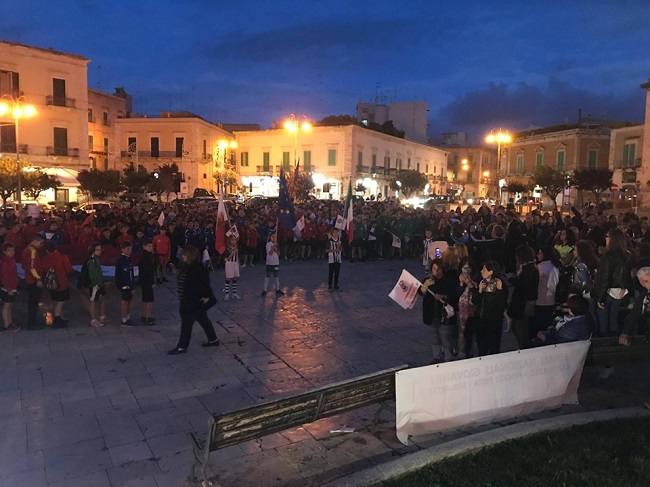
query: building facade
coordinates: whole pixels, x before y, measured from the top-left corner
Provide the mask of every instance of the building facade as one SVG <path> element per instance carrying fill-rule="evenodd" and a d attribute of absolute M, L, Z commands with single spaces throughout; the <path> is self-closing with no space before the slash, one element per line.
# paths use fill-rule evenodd
<path fill-rule="evenodd" d="M 280 129 L 235 132 L 239 155 L 238 168 L 243 184 L 251 194 L 268 195 L 278 195 L 277 179 L 283 166 L 288 171 L 298 162 L 302 171 L 311 173 L 315 185 L 314 194 L 318 199 L 338 199 L 345 196 L 350 179 L 354 188 L 360 185 L 365 186 L 364 197 L 392 196 L 396 194 L 388 187 L 392 179 L 399 180 L 400 171 L 411 169 L 426 174 L 429 182 L 425 189 L 426 193 L 446 191 L 446 151 L 408 140 L 387 135 L 354 125 L 341 126 L 314 127 L 308 132 L 293 133 Z"/>
<path fill-rule="evenodd" d="M 478 146 L 469 146 L 465 147 L 444 147 L 448 154 L 447 176 L 449 183 L 448 191 L 463 198 L 492 197 L 496 194 L 497 183 L 494 179 L 496 175 L 496 150 Z"/>
<path fill-rule="evenodd" d="M 0 155 L 14 157 L 17 149 L 21 160 L 32 166 L 52 171 L 58 169 L 69 169 L 75 171 L 87 168 L 89 159 L 87 110 L 88 106 L 87 67 L 89 59 L 79 55 L 60 52 L 52 49 L 43 49 L 0 40 L 0 95 L 9 103 L 17 101 L 35 106 L 36 114 L 31 118 L 19 120 L 17 124 L 9 114 L 0 120 Z M 63 188 L 50 196 L 58 201 L 68 201 L 71 196 L 68 188 Z"/>
<path fill-rule="evenodd" d="M 645 119 L 643 126 L 643 141 L 639 143 L 642 149 L 641 158 L 641 173 L 639 178 L 642 182 L 641 188 L 645 192 L 650 192 L 650 186 L 647 181 L 650 181 L 650 78 L 648 78 L 647 82 L 641 85 L 641 88 L 645 90 L 646 94 Z M 649 201 L 647 197 L 645 201 Z"/>
<path fill-rule="evenodd" d="M 238 185 L 238 178 L 232 176 L 236 168 L 236 148 L 233 134 L 188 112 L 163 112 L 160 117 L 143 117 L 117 118 L 115 125 L 115 158 L 114 169 L 122 171 L 132 163 L 135 167 L 142 165 L 151 173 L 159 166 L 177 164 L 182 182 L 180 188 L 181 197 L 191 196 L 196 188 L 202 188 L 213 191 L 217 189 L 217 175 L 229 174 L 226 191 L 234 191 Z"/>
<path fill-rule="evenodd" d="M 419 102 L 395 102 L 388 105 L 382 104 L 375 102 L 369 103 L 359 102 L 356 107 L 357 111 L 357 120 L 363 124 L 374 123 L 382 124 L 391 120 L 396 128 L 405 132 L 405 138 L 418 142 L 423 143 L 427 141 L 427 129 L 428 125 L 427 116 L 428 111 L 426 101 Z"/>
<path fill-rule="evenodd" d="M 623 192 L 636 191 L 637 185 L 637 181 L 639 187 L 643 186 L 642 177 L 642 153 L 644 141 L 644 125 L 637 125 L 618 129 L 611 130 L 609 158 L 609 167 L 613 172 L 613 186 L 614 190 Z"/>
<path fill-rule="evenodd" d="M 103 170 L 116 169 L 115 164 L 117 155 L 116 132 L 116 120 L 129 116 L 131 111 L 131 103 L 130 98 L 123 89 L 118 89 L 114 95 L 95 90 L 89 88 L 88 93 L 88 134 L 89 168 Z"/>

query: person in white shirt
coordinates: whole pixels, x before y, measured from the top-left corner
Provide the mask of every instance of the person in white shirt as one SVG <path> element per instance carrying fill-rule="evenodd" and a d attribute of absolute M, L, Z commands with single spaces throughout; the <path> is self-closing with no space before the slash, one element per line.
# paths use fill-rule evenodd
<path fill-rule="evenodd" d="M 339 231 L 336 227 L 331 230 L 330 238 L 328 240 L 327 250 L 329 271 L 328 282 L 328 289 L 330 292 L 334 290 L 340 290 L 338 284 L 342 258 L 342 247 L 339 235 Z"/>
<path fill-rule="evenodd" d="M 266 244 L 266 274 L 264 282 L 264 288 L 261 294 L 262 296 L 266 296 L 270 277 L 273 276 L 275 280 L 276 293 L 279 297 L 285 294 L 280 288 L 280 284 L 278 276 L 280 259 L 276 233 L 270 233 L 268 242 Z"/>
<path fill-rule="evenodd" d="M 550 246 L 542 246 L 537 254 L 537 258 L 538 262 L 537 267 L 539 273 L 538 296 L 535 306 L 535 310 L 533 318 L 533 329 L 531 335 L 536 336 L 539 331 L 545 330 L 552 325 L 554 311 L 556 303 L 555 295 L 559 277 L 560 257 L 559 252 Z"/>

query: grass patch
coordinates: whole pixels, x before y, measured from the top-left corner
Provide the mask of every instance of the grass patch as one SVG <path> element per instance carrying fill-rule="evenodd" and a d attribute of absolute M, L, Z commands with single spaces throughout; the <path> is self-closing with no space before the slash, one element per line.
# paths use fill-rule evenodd
<path fill-rule="evenodd" d="M 550 486 L 572 487 L 587 486 L 607 487 L 650 486 L 650 417 L 609 421 L 577 426 L 562 430 L 539 433 L 523 439 L 509 441 L 485 448 L 480 451 L 447 459 L 395 479 L 378 483 L 375 487 L 477 487 Z"/>

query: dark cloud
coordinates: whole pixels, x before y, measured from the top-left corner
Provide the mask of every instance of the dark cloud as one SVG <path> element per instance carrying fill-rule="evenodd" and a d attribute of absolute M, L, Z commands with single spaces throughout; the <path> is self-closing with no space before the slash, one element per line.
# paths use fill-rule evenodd
<path fill-rule="evenodd" d="M 502 84 L 489 83 L 486 88 L 468 92 L 442 107 L 431 119 L 430 134 L 434 137 L 440 136 L 440 132 L 460 131 L 469 132 L 475 139 L 492 128 L 504 127 L 514 131 L 537 127 L 576 121 L 578 116 L 578 110 L 582 109 L 582 115 L 600 119 L 623 120 L 641 123 L 644 119 L 645 94 L 637 84 L 632 84 L 629 90 L 622 92 L 599 93 L 576 87 L 570 84 L 551 77 L 544 89 L 522 82 L 512 88 Z"/>

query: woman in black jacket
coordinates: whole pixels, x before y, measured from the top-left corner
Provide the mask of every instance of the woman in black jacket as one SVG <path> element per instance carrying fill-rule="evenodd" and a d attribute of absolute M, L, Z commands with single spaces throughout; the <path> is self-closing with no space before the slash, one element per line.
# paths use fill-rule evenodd
<path fill-rule="evenodd" d="M 627 237 L 619 228 L 612 228 L 606 235 L 606 251 L 600 261 L 597 272 L 592 296 L 596 304 L 596 311 L 597 325 L 596 330 L 597 336 L 608 336 L 618 331 L 617 321 L 620 305 L 622 300 L 632 288 L 631 270 L 630 263 L 632 253 L 628 250 Z"/>
<path fill-rule="evenodd" d="M 207 315 L 207 310 L 217 302 L 212 289 L 208 271 L 201 263 L 199 250 L 192 246 L 185 246 L 181 254 L 181 267 L 178 273 L 177 287 L 180 304 L 181 330 L 180 336 L 177 346 L 167 353 L 171 355 L 186 353 L 189 346 L 194 321 L 198 321 L 205 333 L 208 341 L 202 344 L 203 347 L 211 347 L 218 346 L 219 342 L 212 324 Z"/>
<path fill-rule="evenodd" d="M 500 278 L 500 265 L 492 260 L 484 263 L 481 273 L 482 279 L 477 289 L 474 290 L 473 299 L 475 310 L 476 332 L 479 356 L 499 353 L 502 333 L 502 325 L 507 302 L 508 291 Z"/>
<path fill-rule="evenodd" d="M 529 348 L 531 341 L 529 321 L 533 316 L 535 311 L 535 303 L 538 297 L 539 275 L 536 265 L 536 258 L 534 249 L 527 245 L 522 245 L 516 249 L 516 259 L 518 272 L 515 278 L 511 282 L 514 287 L 510 304 L 507 314 L 511 321 L 511 328 L 517 340 L 519 350 Z"/>

